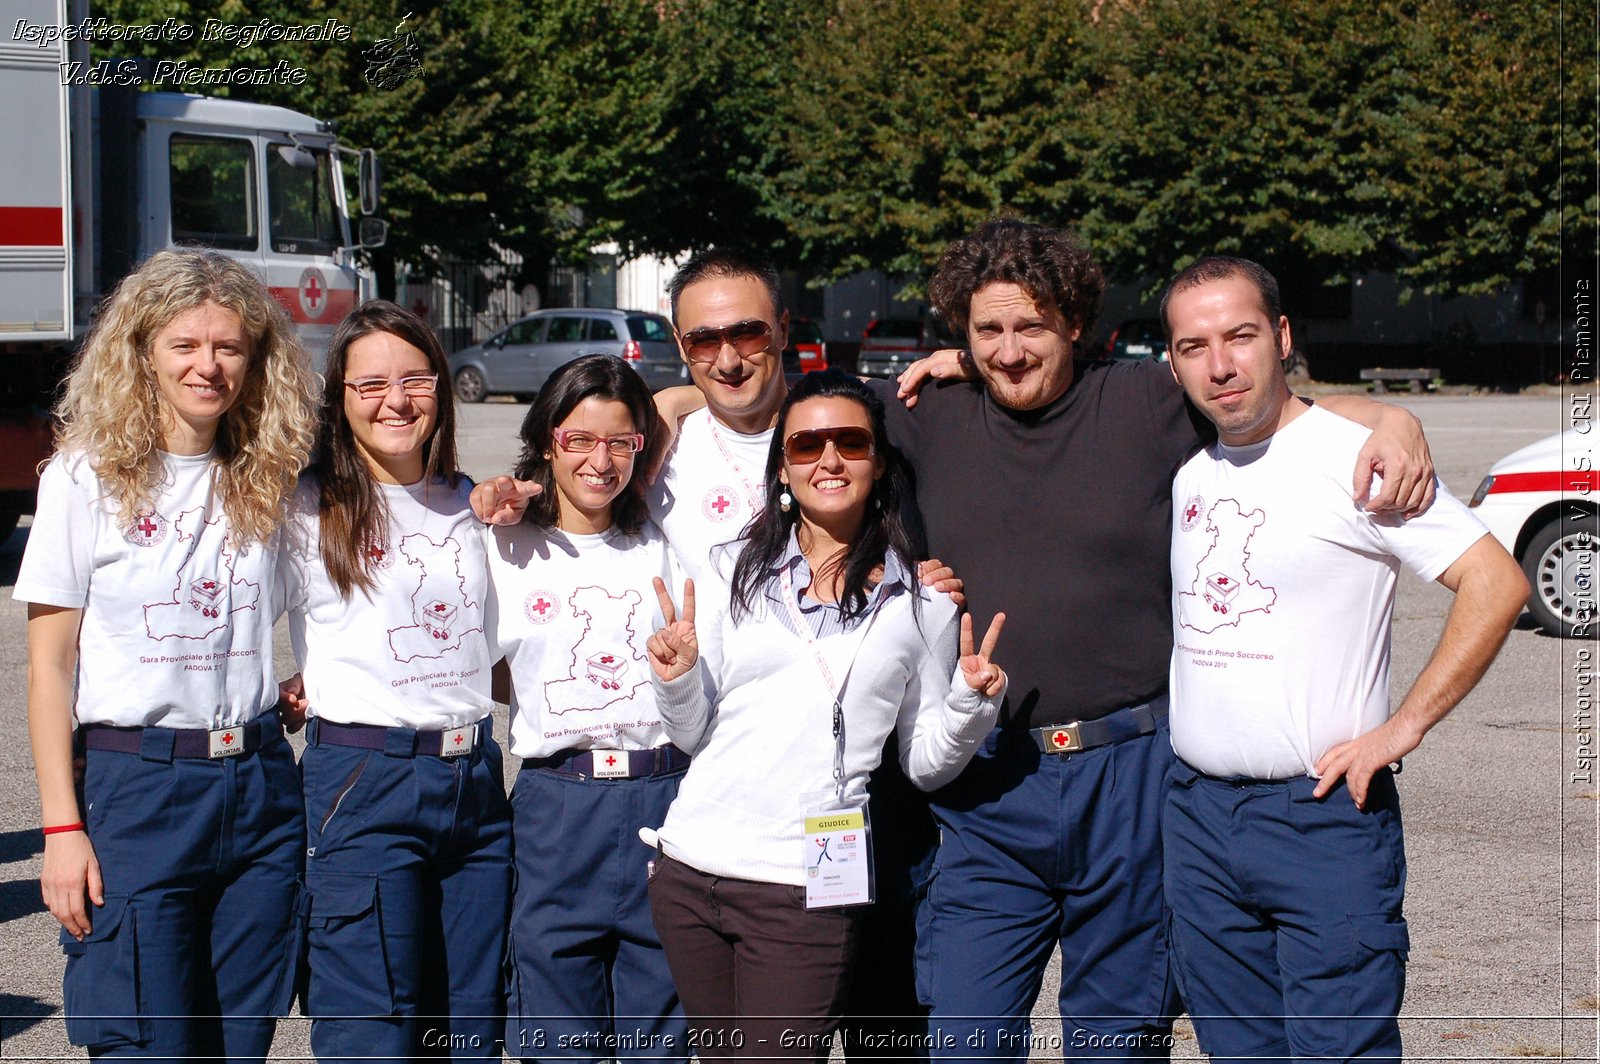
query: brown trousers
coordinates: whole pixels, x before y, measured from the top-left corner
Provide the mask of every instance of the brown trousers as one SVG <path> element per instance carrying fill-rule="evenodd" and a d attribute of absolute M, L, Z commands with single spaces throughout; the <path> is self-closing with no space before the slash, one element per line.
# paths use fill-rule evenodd
<path fill-rule="evenodd" d="M 853 907 L 806 910 L 803 887 L 708 875 L 662 855 L 648 887 L 652 913 L 689 1025 L 690 1048 L 706 1061 L 770 1058 L 826 1061 L 843 1006 L 863 908 Z"/>

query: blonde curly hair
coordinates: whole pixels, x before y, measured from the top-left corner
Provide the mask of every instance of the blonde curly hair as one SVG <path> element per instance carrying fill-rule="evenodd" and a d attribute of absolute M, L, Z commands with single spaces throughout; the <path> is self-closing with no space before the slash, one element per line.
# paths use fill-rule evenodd
<path fill-rule="evenodd" d="M 213 482 L 230 523 L 231 543 L 266 542 L 280 524 L 298 476 L 308 462 L 316 431 L 316 390 L 310 363 L 289 319 L 255 275 L 237 261 L 212 251 L 184 249 L 160 251 L 124 279 L 102 305 L 69 374 L 63 396 L 56 406 L 55 444 L 62 454 L 83 454 L 91 463 L 117 513 L 133 516 L 153 505 L 161 476 L 157 455 L 163 438 L 163 419 L 171 415 L 159 391 L 150 359 L 156 335 L 177 316 L 211 301 L 238 315 L 252 344 L 241 395 L 219 422 L 214 446 Z"/>

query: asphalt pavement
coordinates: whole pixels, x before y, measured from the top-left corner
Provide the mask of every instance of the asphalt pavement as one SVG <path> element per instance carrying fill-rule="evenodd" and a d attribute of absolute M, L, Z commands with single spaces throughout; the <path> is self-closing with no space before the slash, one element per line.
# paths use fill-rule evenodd
<path fill-rule="evenodd" d="M 1409 1057 L 1436 1059 L 1555 1057 L 1595 1060 L 1597 1017 L 1597 833 L 1600 829 L 1600 782 L 1572 780 L 1584 719 L 1573 714 L 1593 690 L 1579 666 L 1594 667 L 1596 643 L 1553 639 L 1533 630 L 1525 615 L 1486 678 L 1406 763 L 1401 777 L 1409 867 L 1407 914 L 1411 929 L 1409 984 L 1402 1024 Z M 25 609 L 6 594 L 0 598 L 0 802 L 0 1058 L 22 1060 L 84 1055 L 67 1044 L 60 1015 L 62 961 L 56 924 L 40 904 L 37 880 L 42 844 L 25 717 Z M 1465 499 L 1493 460 L 1564 427 L 1565 401 L 1554 393 L 1528 396 L 1424 396 L 1396 400 L 1423 419 L 1442 480 Z M 1393 698 L 1397 702 L 1432 650 L 1451 600 L 1447 591 L 1404 575 L 1393 630 Z M 493 402 L 461 409 L 462 464 L 477 477 L 507 470 L 515 457 L 523 405 Z M 1060 1058 L 1060 1026 L 1052 1017 L 1057 967 L 1054 963 L 1037 1013 L 1034 1060 Z M 295 1018 L 282 1023 L 273 1055 L 291 1058 L 309 1056 L 306 1021 Z M 29 532 L 25 526 L 0 547 L 0 588 L 10 591 Z M 1198 1055 L 1186 1025 L 1181 1025 L 1176 1057 Z M 293 671 L 282 624 L 278 642 L 280 673 Z"/>

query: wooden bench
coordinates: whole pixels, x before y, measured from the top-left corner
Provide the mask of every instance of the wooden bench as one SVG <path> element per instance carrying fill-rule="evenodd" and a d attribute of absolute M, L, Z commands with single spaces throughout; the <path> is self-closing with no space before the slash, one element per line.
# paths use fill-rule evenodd
<path fill-rule="evenodd" d="M 1390 385 L 1400 382 L 1407 382 L 1411 393 L 1421 393 L 1427 384 L 1440 376 L 1440 369 L 1432 367 L 1410 368 L 1385 368 L 1379 367 L 1360 369 L 1359 376 L 1362 381 L 1371 382 L 1373 392 L 1383 393 L 1390 390 Z"/>

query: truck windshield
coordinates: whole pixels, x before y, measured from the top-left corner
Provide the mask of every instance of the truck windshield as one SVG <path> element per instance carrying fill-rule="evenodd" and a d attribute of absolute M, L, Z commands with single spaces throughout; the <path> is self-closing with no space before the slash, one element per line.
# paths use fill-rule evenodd
<path fill-rule="evenodd" d="M 169 154 L 172 239 L 176 243 L 193 243 L 231 250 L 256 250 L 258 246 L 255 201 L 255 182 L 251 142 L 245 139 L 175 135 L 170 140 Z"/>
<path fill-rule="evenodd" d="M 268 145 L 267 168 L 271 247 L 274 252 L 285 254 L 329 254 L 341 244 L 341 236 L 330 154 L 326 151 L 307 151 L 285 143 Z"/>

